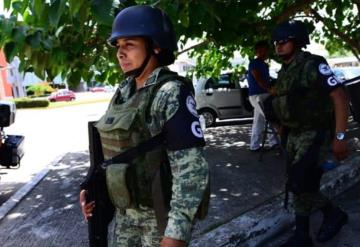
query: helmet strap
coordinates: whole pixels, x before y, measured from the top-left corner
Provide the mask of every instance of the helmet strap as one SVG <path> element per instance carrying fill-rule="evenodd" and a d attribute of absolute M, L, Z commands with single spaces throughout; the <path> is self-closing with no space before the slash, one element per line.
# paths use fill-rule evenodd
<path fill-rule="evenodd" d="M 146 43 L 146 56 L 140 67 L 137 68 L 130 71 L 124 73 L 125 76 L 127 77 L 131 76 L 134 78 L 136 78 L 140 76 L 149 62 L 151 58 L 151 57 L 154 53 L 152 47 L 154 46 L 148 40 Z"/>

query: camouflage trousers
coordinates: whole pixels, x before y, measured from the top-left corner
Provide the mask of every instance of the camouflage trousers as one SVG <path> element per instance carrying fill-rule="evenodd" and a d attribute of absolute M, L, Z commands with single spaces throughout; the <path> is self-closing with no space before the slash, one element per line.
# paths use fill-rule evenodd
<path fill-rule="evenodd" d="M 300 188 L 291 190 L 294 194 L 294 209 L 296 214 L 305 216 L 310 214 L 312 209 L 322 207 L 330 201 L 320 191 L 320 182 L 323 172 L 321 165 L 325 160 L 329 152 L 331 145 L 330 131 L 310 131 L 294 132 L 290 131 L 288 136 L 287 147 L 289 167 L 288 168 L 293 174 L 297 183 L 294 187 Z M 288 171 L 289 179 L 293 176 Z"/>
<path fill-rule="evenodd" d="M 161 237 L 158 232 L 156 220 L 154 210 L 150 208 L 140 206 L 140 209 L 126 209 L 124 213 L 117 209 L 114 218 L 109 226 L 108 243 L 108 247 L 159 247 L 160 245 Z"/>

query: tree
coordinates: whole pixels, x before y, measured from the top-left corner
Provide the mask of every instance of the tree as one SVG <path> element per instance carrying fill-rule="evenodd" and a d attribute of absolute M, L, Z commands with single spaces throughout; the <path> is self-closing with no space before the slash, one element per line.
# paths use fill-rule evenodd
<path fill-rule="evenodd" d="M 72 85 L 77 85 L 83 77 L 84 81 L 89 81 L 95 76 L 96 80 L 113 83 L 118 81 L 121 76 L 119 71 L 114 49 L 105 44 L 111 30 L 111 24 L 116 13 L 124 7 L 136 4 L 152 4 L 164 9 L 170 16 L 173 21 L 180 43 L 180 54 L 186 41 L 191 39 L 199 42 L 189 50 L 191 55 L 197 59 L 196 73 L 217 75 L 223 69 L 232 67 L 228 60 L 233 56 L 234 51 L 239 51 L 243 55 L 253 55 L 252 47 L 255 42 L 262 39 L 271 40 L 271 31 L 275 24 L 289 18 L 305 18 L 310 30 L 314 30 L 315 23 L 323 23 L 323 32 L 316 31 L 312 32 L 312 37 L 316 40 L 325 44 L 330 51 L 334 51 L 340 47 L 351 51 L 359 60 L 360 48 L 360 22 L 359 18 L 360 0 L 279 0 L 275 1 L 261 0 L 218 0 L 214 1 L 204 0 L 191 0 L 187 1 L 179 0 L 130 0 L 126 1 L 110 0 L 4 0 L 5 9 L 11 10 L 11 15 L 8 19 L 0 15 L 0 46 L 4 48 L 7 57 L 10 61 L 15 55 L 19 56 L 21 63 L 21 68 L 26 71 L 33 71 L 39 76 L 52 78 L 60 73 Z"/>

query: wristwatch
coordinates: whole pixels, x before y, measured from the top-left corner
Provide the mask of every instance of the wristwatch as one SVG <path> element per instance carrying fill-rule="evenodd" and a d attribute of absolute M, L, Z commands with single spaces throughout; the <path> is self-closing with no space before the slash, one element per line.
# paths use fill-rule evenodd
<path fill-rule="evenodd" d="M 345 139 L 345 133 L 343 132 L 336 132 L 336 139 L 341 141 Z"/>

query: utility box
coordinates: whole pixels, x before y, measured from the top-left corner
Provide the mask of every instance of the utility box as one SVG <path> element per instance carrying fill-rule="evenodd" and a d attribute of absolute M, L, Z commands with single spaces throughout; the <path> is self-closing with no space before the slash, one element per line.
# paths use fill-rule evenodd
<path fill-rule="evenodd" d="M 1 166 L 5 166 L 8 168 L 20 165 L 20 161 L 24 154 L 24 136 L 18 135 L 7 135 L 4 142 L 0 147 L 0 164 Z"/>
<path fill-rule="evenodd" d="M 14 123 L 15 119 L 15 117 L 16 107 L 14 102 L 2 101 L 0 101 L 0 127 L 7 127 Z"/>

